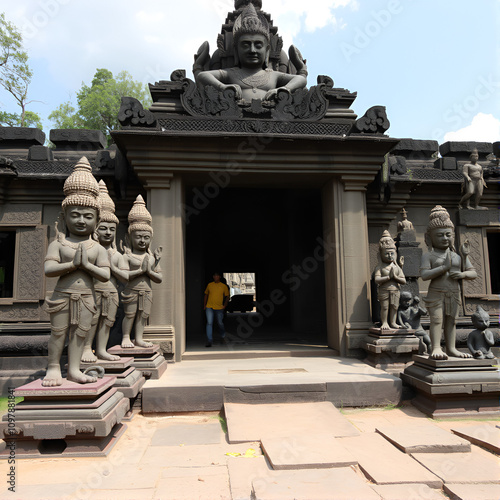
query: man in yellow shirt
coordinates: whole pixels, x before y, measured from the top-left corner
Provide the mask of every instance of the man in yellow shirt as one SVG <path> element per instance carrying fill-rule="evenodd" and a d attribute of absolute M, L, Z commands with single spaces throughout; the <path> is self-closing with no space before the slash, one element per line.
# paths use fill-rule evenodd
<path fill-rule="evenodd" d="M 223 321 L 224 317 L 224 310 L 226 309 L 229 299 L 229 291 L 228 286 L 221 282 L 221 277 L 220 273 L 216 272 L 213 275 L 213 281 L 208 284 L 204 293 L 204 305 L 207 321 L 206 330 L 207 342 L 206 347 L 211 347 L 213 340 L 213 329 L 214 317 L 216 318 L 221 337 L 222 343 L 225 343 L 225 330 Z"/>

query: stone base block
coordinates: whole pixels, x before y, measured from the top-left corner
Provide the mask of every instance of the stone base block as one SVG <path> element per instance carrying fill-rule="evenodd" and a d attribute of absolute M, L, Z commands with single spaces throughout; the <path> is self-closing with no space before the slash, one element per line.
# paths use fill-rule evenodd
<path fill-rule="evenodd" d="M 83 439 L 76 437 L 68 437 L 64 439 L 49 439 L 39 440 L 31 439 L 8 441 L 0 444 L 0 459 L 4 458 L 8 458 L 12 447 L 15 451 L 16 459 L 26 458 L 30 459 L 35 458 L 49 458 L 90 457 L 103 457 L 107 456 L 126 429 L 126 424 L 117 423 L 107 437 L 88 439 Z"/>
<path fill-rule="evenodd" d="M 141 374 L 147 379 L 158 380 L 165 371 L 167 370 L 168 364 L 162 354 L 158 345 L 153 345 L 153 347 L 145 348 L 138 347 L 128 348 L 123 348 L 120 346 L 115 346 L 107 350 L 111 354 L 122 356 L 126 355 L 135 357 L 132 365 L 143 373 Z"/>
<path fill-rule="evenodd" d="M 413 358 L 414 364 L 406 369 L 401 375 L 403 382 L 413 387 L 418 393 L 412 402 L 416 407 L 433 418 L 452 417 L 500 416 L 500 373 L 491 360 L 487 360 L 452 358 L 443 361 L 430 359 L 425 356 L 415 355 Z"/>

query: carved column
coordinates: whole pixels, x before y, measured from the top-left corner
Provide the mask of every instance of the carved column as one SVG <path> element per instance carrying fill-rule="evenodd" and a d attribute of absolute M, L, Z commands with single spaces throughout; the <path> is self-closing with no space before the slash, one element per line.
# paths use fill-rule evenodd
<path fill-rule="evenodd" d="M 163 246 L 163 252 L 160 264 L 163 275 L 163 280 L 161 284 L 153 284 L 153 306 L 148 325 L 145 330 L 145 339 L 158 343 L 166 355 L 173 353 L 176 361 L 180 361 L 185 348 L 185 278 L 184 274 L 185 226 L 182 214 L 184 203 L 184 185 L 181 177 L 163 171 L 157 167 L 144 167 L 135 165 L 135 170 L 147 190 L 147 205 L 153 220 L 152 224 L 154 232 L 152 248 Z"/>
<path fill-rule="evenodd" d="M 328 341 L 330 347 L 336 349 L 343 356 L 347 355 L 350 349 L 360 348 L 371 324 L 369 291 L 368 286 L 370 282 L 369 249 L 365 191 L 369 178 L 345 176 L 333 179 L 322 189 L 324 238 L 328 248 L 332 248 L 325 261 L 325 271 Z"/>

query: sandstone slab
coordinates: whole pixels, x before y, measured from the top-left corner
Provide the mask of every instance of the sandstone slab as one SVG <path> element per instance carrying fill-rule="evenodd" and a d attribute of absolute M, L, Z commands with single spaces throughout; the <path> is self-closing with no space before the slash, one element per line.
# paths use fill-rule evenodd
<path fill-rule="evenodd" d="M 439 478 L 409 456 L 398 449 L 377 433 L 366 433 L 356 437 L 343 438 L 342 442 L 357 460 L 361 469 L 370 480 L 378 484 L 397 484 L 410 483 L 425 484 L 431 487 L 437 488 L 441 487 L 442 482 Z"/>
<path fill-rule="evenodd" d="M 500 485 L 494 484 L 444 484 L 444 492 L 453 500 L 498 500 L 500 497 Z"/>
<path fill-rule="evenodd" d="M 495 483 L 500 484 L 500 463 L 499 458 L 488 454 L 484 451 L 473 448 L 470 453 L 455 453 L 451 454 L 441 453 L 417 453 L 411 454 L 415 459 L 429 470 L 439 477 L 444 483 Z"/>
<path fill-rule="evenodd" d="M 403 500 L 401 499 L 410 500 L 443 500 L 447 498 L 442 492 L 441 490 L 434 489 L 425 484 L 400 484 L 396 485 L 371 485 L 372 488 L 380 495 L 383 500 Z"/>
<path fill-rule="evenodd" d="M 428 423 L 420 424 L 421 423 L 382 427 L 377 427 L 376 431 L 397 447 L 406 453 L 435 453 L 466 452 L 471 451 L 470 442 L 432 424 Z"/>
<path fill-rule="evenodd" d="M 157 430 L 153 435 L 151 442 L 152 446 L 167 446 L 196 445 L 219 444 L 221 441 L 222 432 L 220 424 L 217 422 L 202 425 L 192 424 L 175 424 Z"/>
<path fill-rule="evenodd" d="M 495 453 L 500 454 L 500 429 L 496 426 L 488 424 L 482 424 L 484 425 L 470 426 L 459 428 L 453 428 L 452 431 L 459 436 L 468 440 L 474 444 L 487 448 Z"/>
<path fill-rule="evenodd" d="M 266 404 L 262 405 L 234 404 L 230 403 L 224 405 L 228 428 L 228 439 L 232 443 L 251 441 L 259 441 L 265 437 L 285 437 L 304 434 L 328 434 L 334 437 L 355 436 L 360 435 L 357 430 L 330 402 L 318 402 L 312 403 Z"/>
<path fill-rule="evenodd" d="M 262 448 L 273 469 L 277 470 L 296 469 L 315 469 L 339 467 L 348 467 L 352 465 L 357 465 L 357 461 L 347 449 L 343 446 L 340 438 L 336 438 L 328 434 L 316 434 L 312 435 L 306 434 L 303 435 L 298 434 L 287 437 L 266 437 L 262 439 Z"/>

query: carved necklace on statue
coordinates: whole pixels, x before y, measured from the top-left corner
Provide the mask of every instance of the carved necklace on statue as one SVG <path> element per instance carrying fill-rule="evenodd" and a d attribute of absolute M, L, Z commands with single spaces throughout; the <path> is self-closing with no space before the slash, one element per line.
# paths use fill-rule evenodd
<path fill-rule="evenodd" d="M 64 246 L 66 246 L 76 250 L 79 247 L 80 243 L 84 243 L 83 244 L 86 248 L 88 250 L 94 247 L 94 246 L 99 243 L 91 239 L 85 240 L 82 242 L 72 242 L 67 240 L 65 236 L 61 233 L 59 233 L 58 237 L 58 241 Z"/>
<path fill-rule="evenodd" d="M 235 69 L 235 75 L 243 84 L 252 89 L 253 93 L 257 93 L 257 90 L 261 88 L 269 83 L 272 70 L 268 69 L 262 70 L 255 74 L 251 74 L 246 76 L 244 71 L 240 69 Z"/>

